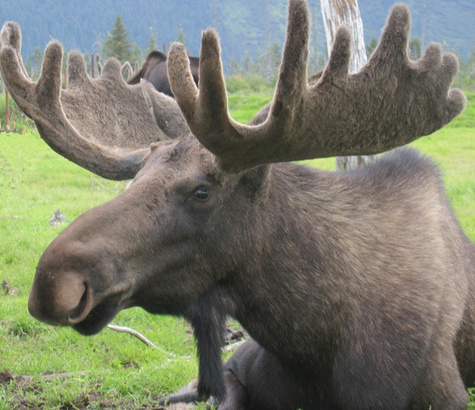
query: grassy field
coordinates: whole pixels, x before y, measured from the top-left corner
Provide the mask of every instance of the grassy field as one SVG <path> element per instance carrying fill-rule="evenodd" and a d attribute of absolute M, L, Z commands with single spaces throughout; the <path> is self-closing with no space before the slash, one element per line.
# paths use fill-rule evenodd
<path fill-rule="evenodd" d="M 114 320 L 114 324 L 133 327 L 154 342 L 159 348 L 154 350 L 127 334 L 114 332 L 108 329 L 95 336 L 86 338 L 67 328 L 56 328 L 35 321 L 27 312 L 27 300 L 37 261 L 50 241 L 58 235 L 64 227 L 51 228 L 47 222 L 58 208 L 71 221 L 88 209 L 113 197 L 124 188 L 125 184 L 107 181 L 91 174 L 57 155 L 34 133 L 20 135 L 1 133 L 0 139 L 0 282 L 7 281 L 11 291 L 0 291 L 0 373 L 0 385 L 0 409 L 23 408 L 82 408 L 88 406 L 92 408 L 116 407 L 127 408 L 153 407 L 156 399 L 179 388 L 197 375 L 194 343 L 189 327 L 183 320 L 162 316 L 152 316 L 137 308 L 121 312 Z M 469 94 L 471 102 L 464 114 L 442 130 L 413 144 L 423 152 L 433 157 L 440 166 L 453 207 L 465 231 L 475 242 L 475 94 Z M 269 95 L 237 95 L 231 95 L 230 104 L 235 118 L 245 122 L 269 99 Z M 330 169 L 334 167 L 334 159 L 308 161 L 309 165 Z"/>

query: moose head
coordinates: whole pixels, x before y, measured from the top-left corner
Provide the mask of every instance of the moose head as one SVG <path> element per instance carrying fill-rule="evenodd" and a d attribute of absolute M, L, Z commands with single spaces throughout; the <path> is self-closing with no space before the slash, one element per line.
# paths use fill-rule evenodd
<path fill-rule="evenodd" d="M 407 58 L 409 14 L 403 5 L 393 7 L 377 49 L 359 73 L 349 75 L 350 37 L 347 28 L 339 28 L 327 67 L 316 84 L 309 86 L 307 78 L 309 15 L 305 0 L 289 0 L 288 29 L 278 81 L 272 102 L 261 110 L 249 124 L 239 124 L 229 116 L 218 38 L 213 29 L 203 32 L 200 59 L 200 90 L 194 83 L 184 47 L 174 43 L 168 58 L 168 75 L 176 101 L 154 90 L 147 82 L 129 86 L 121 79 L 119 62 L 109 59 L 98 79 L 88 78 L 82 57 L 75 51 L 69 54 L 67 88 L 61 87 L 61 45 L 54 41 L 47 45 L 40 80 L 31 82 L 23 66 L 20 51 L 21 40 L 18 25 L 10 22 L 3 27 L 0 62 L 6 85 L 20 108 L 34 120 L 43 139 L 58 153 L 100 176 L 117 180 L 134 178 L 130 187 L 114 199 L 81 215 L 52 242 L 39 261 L 28 308 L 36 318 L 51 324 L 70 326 L 87 335 L 99 332 L 122 309 L 137 305 L 153 313 L 185 316 L 194 326 L 200 364 L 198 385 L 168 399 L 172 401 L 205 399 L 213 394 L 221 409 L 360 408 L 463 408 L 467 404 L 466 386 L 475 380 L 475 247 L 461 231 L 449 206 L 436 169 L 431 161 L 408 149 L 397 150 L 369 167 L 347 173 L 326 173 L 287 162 L 302 159 L 344 155 L 372 154 L 393 149 L 439 129 L 463 109 L 465 98 L 461 91 L 448 89 L 457 69 L 456 58 L 432 44 L 418 62 Z M 220 359 L 221 333 L 226 315 L 236 317 L 253 337 L 222 367 Z"/>
<path fill-rule="evenodd" d="M 127 81 L 128 84 L 136 84 L 140 83 L 141 79 L 145 79 L 153 85 L 155 89 L 170 96 L 173 96 L 168 78 L 167 69 L 167 56 L 159 51 L 157 50 L 152 50 L 147 56 L 141 68 L 134 73 Z M 199 78 L 199 57 L 189 57 L 190 63 L 190 69 L 192 73 L 194 81 L 198 86 Z"/>

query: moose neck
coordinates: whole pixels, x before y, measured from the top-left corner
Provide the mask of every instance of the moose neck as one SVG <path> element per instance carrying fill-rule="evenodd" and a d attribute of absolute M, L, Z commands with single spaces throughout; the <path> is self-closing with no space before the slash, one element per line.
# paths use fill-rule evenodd
<path fill-rule="evenodd" d="M 417 236 L 415 231 L 408 237 L 401 232 L 400 222 L 409 227 L 418 225 L 416 219 L 425 213 L 421 204 L 419 212 L 408 215 L 404 214 L 405 197 L 410 198 L 418 188 L 413 181 L 413 169 L 394 177 L 399 154 L 393 154 L 392 158 L 350 173 L 327 173 L 288 163 L 273 165 L 268 177 L 265 197 L 246 214 L 236 212 L 232 224 L 240 230 L 234 235 L 232 260 L 236 262 L 225 286 L 234 310 L 231 312 L 260 344 L 284 361 L 312 366 L 316 351 L 330 360 L 332 352 L 328 351 L 328 346 L 335 350 L 344 327 L 352 316 L 364 316 L 365 312 L 354 312 L 352 301 L 357 298 L 365 300 L 364 308 L 370 308 L 380 297 L 381 279 L 387 269 L 401 271 L 390 264 L 413 263 L 407 248 L 422 246 L 414 241 Z M 379 258 L 378 262 L 372 261 L 382 240 L 401 260 Z M 396 293 L 407 278 L 395 275 L 387 285 Z M 387 218 L 387 210 L 398 200 L 402 209 L 393 210 L 393 218 Z M 310 358 L 305 347 L 310 345 L 323 347 L 314 349 Z M 423 254 L 431 255 L 430 244 L 423 244 L 427 248 Z M 368 201 L 367 196 L 378 197 L 378 203 Z M 439 193 L 436 189 L 429 194 L 435 198 Z M 384 238 L 377 236 L 377 232 L 384 232 Z M 427 259 L 428 270 L 432 262 Z"/>
<path fill-rule="evenodd" d="M 305 346 L 301 339 L 308 337 L 315 343 L 315 320 L 303 317 L 301 312 L 310 312 L 314 316 L 319 316 L 318 338 L 325 339 L 327 333 L 336 336 L 327 317 L 339 315 L 334 309 L 341 304 L 340 299 L 345 297 L 344 293 L 327 294 L 336 288 L 335 278 L 327 277 L 322 284 L 321 278 L 328 276 L 325 261 L 331 254 L 336 258 L 339 251 L 337 229 L 330 220 L 335 220 L 335 205 L 332 201 L 338 197 L 342 178 L 339 174 L 327 173 L 288 163 L 283 163 L 251 170 L 255 174 L 268 172 L 265 181 L 261 183 L 255 203 L 244 212 L 234 208 L 234 203 L 227 216 L 234 231 L 232 236 L 222 245 L 229 249 L 232 242 L 233 254 L 226 268 L 231 271 L 223 285 L 231 300 L 232 314 L 241 322 L 255 339 L 271 351 L 278 351 L 281 346 L 274 345 L 278 339 L 287 343 L 300 339 L 295 348 Z M 341 223 L 350 222 L 351 216 L 345 215 L 349 208 L 343 210 Z M 316 307 L 311 310 L 301 308 L 309 303 Z M 222 265 L 225 253 L 224 249 L 219 253 Z M 290 334 L 277 338 L 271 335 L 286 333 Z M 315 243 L 315 237 L 320 238 L 321 243 Z M 315 294 L 324 296 L 316 299 Z M 315 235 L 316 230 L 320 231 L 320 235 Z M 310 213 L 311 209 L 320 211 Z M 321 288 L 315 293 L 315 287 Z"/>

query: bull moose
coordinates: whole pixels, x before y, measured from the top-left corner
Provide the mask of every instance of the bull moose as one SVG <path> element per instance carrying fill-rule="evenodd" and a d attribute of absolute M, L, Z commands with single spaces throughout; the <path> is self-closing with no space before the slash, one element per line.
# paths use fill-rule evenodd
<path fill-rule="evenodd" d="M 47 46 L 39 81 L 31 82 L 22 63 L 20 27 L 10 21 L 3 26 L 0 62 L 5 83 L 21 109 L 34 120 L 43 139 L 58 153 L 97 174 L 116 180 L 134 178 L 130 187 L 115 198 L 80 215 L 48 247 L 39 261 L 28 306 L 32 316 L 49 324 L 70 326 L 86 336 L 99 332 L 122 309 L 138 305 L 151 313 L 179 315 L 188 319 L 194 328 L 199 358 L 199 382 L 166 399 L 173 402 L 213 399 L 221 409 L 466 409 L 468 386 L 475 382 L 475 246 L 461 230 L 450 207 L 435 164 L 412 149 L 402 148 L 385 155 L 377 163 L 349 172 L 324 172 L 287 161 L 339 155 L 371 154 L 396 148 L 438 129 L 463 110 L 465 98 L 461 90 L 448 90 L 457 69 L 457 59 L 433 43 L 418 62 L 407 59 L 409 13 L 404 5 L 393 6 L 378 46 L 368 62 L 357 74 L 348 74 L 350 35 L 346 28 L 339 28 L 327 66 L 315 85 L 307 85 L 309 14 L 306 0 L 289 0 L 287 34 L 279 76 L 272 102 L 261 110 L 249 124 L 236 123 L 229 115 L 217 33 L 210 29 L 203 32 L 200 59 L 200 90 L 195 86 L 184 47 L 174 43 L 168 58 L 168 73 L 175 100 L 158 92 L 147 82 L 129 86 L 121 79 L 119 62 L 110 59 L 97 79 L 88 78 L 81 54 L 69 53 L 67 88 L 61 89 L 62 46 L 54 40 Z M 234 316 L 252 336 L 223 366 L 219 356 L 225 316 Z"/>
<path fill-rule="evenodd" d="M 168 95 L 173 96 L 170 86 L 170 84 L 167 73 L 167 67 L 166 62 L 167 58 L 165 54 L 157 50 L 153 50 L 148 55 L 141 68 L 126 81 L 130 84 L 136 84 L 140 82 L 142 78 L 150 82 L 155 88 L 155 89 Z M 199 77 L 199 57 L 189 57 L 190 63 L 190 68 L 196 85 L 198 85 Z"/>

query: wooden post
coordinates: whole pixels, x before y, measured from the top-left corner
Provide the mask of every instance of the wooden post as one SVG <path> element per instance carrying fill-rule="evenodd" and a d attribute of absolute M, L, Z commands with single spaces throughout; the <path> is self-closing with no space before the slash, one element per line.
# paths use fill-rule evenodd
<path fill-rule="evenodd" d="M 360 70 L 367 62 L 366 50 L 364 40 L 364 35 L 363 24 L 357 0 L 320 0 L 327 42 L 327 47 L 329 54 L 332 47 L 336 31 L 339 26 L 346 25 L 350 30 L 353 39 L 352 54 L 350 65 L 350 72 L 354 73 Z"/>
<path fill-rule="evenodd" d="M 166 56 L 167 54 L 167 46 L 165 42 L 163 42 L 163 52 Z"/>
<path fill-rule="evenodd" d="M 100 54 L 98 54 L 96 55 L 96 59 L 98 75 L 100 75 L 102 71 L 102 66 Z"/>
<path fill-rule="evenodd" d="M 330 54 L 334 40 L 335 35 L 338 27 L 344 25 L 348 27 L 351 33 L 353 42 L 352 47 L 352 52 L 349 71 L 352 73 L 359 71 L 365 65 L 367 61 L 366 49 L 364 39 L 363 23 L 359 9 L 357 0 L 320 0 L 326 36 L 328 54 Z M 351 156 L 347 157 L 337 157 L 336 162 L 336 166 L 338 170 L 353 169 L 375 160 L 376 156 Z"/>

